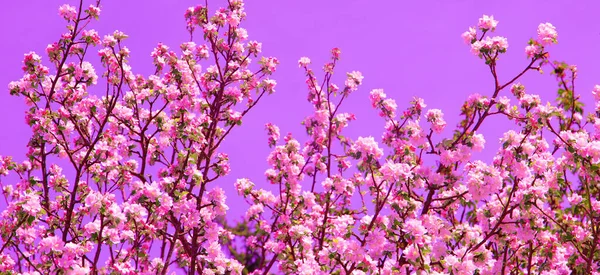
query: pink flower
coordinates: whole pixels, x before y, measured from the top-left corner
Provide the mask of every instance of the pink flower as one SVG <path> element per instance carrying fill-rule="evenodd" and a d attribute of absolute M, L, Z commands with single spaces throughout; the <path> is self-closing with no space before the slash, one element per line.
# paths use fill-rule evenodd
<path fill-rule="evenodd" d="M 596 85 L 593 87 L 592 94 L 594 98 L 597 102 L 600 102 L 600 85 Z"/>
<path fill-rule="evenodd" d="M 257 54 L 261 52 L 262 50 L 262 43 L 260 43 L 256 41 L 252 41 L 248 42 L 248 51 L 251 53 Z"/>
<path fill-rule="evenodd" d="M 311 60 L 307 57 L 301 57 L 299 61 L 298 60 L 299 67 L 303 67 L 305 68 L 310 64 Z"/>
<path fill-rule="evenodd" d="M 95 44 L 100 44 L 101 42 L 101 40 L 99 34 L 94 30 L 90 30 L 84 29 L 82 32 L 82 38 L 87 42 Z"/>
<path fill-rule="evenodd" d="M 427 106 L 422 98 L 414 97 L 412 102 L 410 103 L 414 104 L 414 106 L 415 110 L 420 111 Z"/>
<path fill-rule="evenodd" d="M 412 175 L 411 169 L 409 165 L 405 163 L 394 163 L 387 161 L 380 169 L 380 171 L 383 175 L 384 179 L 391 181 L 390 184 L 399 180 L 404 180 L 410 178 Z"/>
<path fill-rule="evenodd" d="M 498 36 L 494 37 L 486 37 L 481 41 L 476 41 L 471 44 L 471 50 L 473 54 L 477 55 L 486 54 L 493 55 L 498 52 L 503 53 L 508 49 L 508 43 L 506 38 Z"/>
<path fill-rule="evenodd" d="M 275 146 L 280 137 L 280 131 L 278 127 L 277 126 L 270 123 L 267 123 L 265 126 L 267 130 L 269 137 L 269 146 Z"/>
<path fill-rule="evenodd" d="M 224 92 L 224 96 L 225 95 L 231 98 L 235 103 L 240 102 L 243 100 L 243 95 L 240 90 L 236 87 L 227 87 Z"/>
<path fill-rule="evenodd" d="M 361 73 L 357 71 L 354 71 L 350 73 L 347 73 L 347 78 L 345 82 L 346 87 L 348 87 L 350 91 L 355 91 L 359 85 L 361 85 L 363 78 L 364 78 Z"/>
<path fill-rule="evenodd" d="M 230 13 L 227 19 L 228 23 L 233 27 L 237 27 L 240 23 L 241 19 L 238 13 L 234 12 L 232 13 Z"/>
<path fill-rule="evenodd" d="M 592 210 L 596 211 L 596 212 L 600 213 L 600 201 L 596 200 L 595 198 L 591 198 L 591 206 Z"/>
<path fill-rule="evenodd" d="M 269 251 L 271 251 L 274 253 L 278 253 L 282 251 L 285 248 L 285 244 L 276 241 L 270 240 L 265 243 L 264 248 Z"/>
<path fill-rule="evenodd" d="M 269 191 L 265 191 L 261 189 L 259 192 L 258 200 L 262 203 L 265 204 L 271 204 L 277 201 L 276 197 Z"/>
<path fill-rule="evenodd" d="M 235 186 L 237 190 L 240 195 L 243 195 L 250 192 L 254 185 L 249 179 L 244 179 L 246 178 L 242 179 L 238 179 L 235 184 Z"/>
<path fill-rule="evenodd" d="M 440 163 L 446 166 L 448 166 L 454 163 L 460 159 L 459 156 L 456 151 L 450 150 L 443 150 L 445 149 L 441 150 L 440 159 Z"/>
<path fill-rule="evenodd" d="M 264 71 L 269 73 L 270 74 L 276 71 L 276 67 L 279 63 L 278 59 L 277 58 L 269 57 L 262 57 L 259 63 Z"/>
<path fill-rule="evenodd" d="M 248 34 L 246 29 L 242 28 L 237 28 L 235 31 L 237 36 L 240 40 L 241 41 L 247 40 L 248 38 Z"/>
<path fill-rule="evenodd" d="M 559 42 L 557 41 L 558 35 L 555 27 L 550 23 L 541 23 L 538 27 L 537 31 L 538 35 L 538 39 L 541 44 L 544 45 L 549 45 L 553 43 L 555 44 Z"/>
<path fill-rule="evenodd" d="M 379 114 L 382 117 L 387 117 L 392 118 L 396 117 L 397 104 L 396 104 L 395 100 L 391 99 L 386 99 L 381 102 L 381 110 Z"/>
<path fill-rule="evenodd" d="M 341 50 L 338 48 L 333 48 L 331 52 L 332 54 L 333 59 L 335 60 L 339 60 L 341 54 Z"/>
<path fill-rule="evenodd" d="M 481 19 L 480 17 L 478 24 L 478 28 L 483 31 L 487 31 L 489 30 L 494 31 L 498 23 L 498 21 L 493 19 L 495 18 L 493 16 L 483 15 Z"/>
<path fill-rule="evenodd" d="M 580 203 L 582 201 L 582 197 L 578 194 L 575 193 L 573 194 L 567 198 L 570 204 L 572 205 Z"/>
<path fill-rule="evenodd" d="M 98 6 L 90 5 L 87 11 L 90 16 L 96 19 L 98 19 L 98 18 L 100 14 L 101 10 Z"/>
<path fill-rule="evenodd" d="M 89 223 L 84 226 L 84 232 L 88 235 L 86 236 L 90 236 L 95 233 L 99 232 L 100 228 L 100 220 L 95 220 L 97 221 L 91 222 Z"/>
<path fill-rule="evenodd" d="M 53 252 L 61 252 L 64 247 L 64 243 L 56 236 L 50 236 L 41 240 L 39 246 L 40 244 L 40 250 L 46 253 Z"/>
<path fill-rule="evenodd" d="M 15 264 L 15 262 L 12 258 L 12 257 L 3 253 L 1 254 L 0 255 L 0 271 L 2 272 L 6 272 L 8 273 L 6 274 L 11 274 L 7 272 L 11 272 L 12 272 Z"/>
<path fill-rule="evenodd" d="M 261 82 L 261 86 L 264 87 L 265 91 L 270 94 L 274 93 L 275 92 L 275 88 L 277 85 L 277 84 L 276 80 L 272 79 L 265 79 Z"/>
<path fill-rule="evenodd" d="M 416 219 L 409 219 L 405 221 L 404 226 L 404 231 L 410 234 L 415 240 L 416 244 L 421 245 L 422 245 L 430 238 L 427 234 L 427 230 L 423 225 L 421 221 Z"/>
<path fill-rule="evenodd" d="M 323 188 L 324 186 L 324 190 L 328 191 L 331 190 L 331 189 L 334 185 L 333 180 L 331 178 L 326 178 L 322 183 Z"/>
<path fill-rule="evenodd" d="M 39 237 L 40 232 L 34 227 L 19 227 L 16 231 L 16 233 L 20 240 L 25 243 L 33 243 L 35 239 Z"/>
<path fill-rule="evenodd" d="M 426 115 L 427 121 L 431 123 L 431 126 L 434 132 L 439 134 L 443 131 L 446 125 L 446 123 L 444 119 L 443 118 L 443 114 L 441 110 L 437 109 L 431 109 L 427 111 Z"/>
<path fill-rule="evenodd" d="M 475 152 L 479 152 L 483 150 L 486 142 L 483 135 L 481 134 L 474 134 L 471 139 L 471 141 L 473 145 L 472 147 Z"/>
<path fill-rule="evenodd" d="M 248 219 L 254 218 L 256 215 L 260 215 L 264 210 L 264 208 L 262 204 L 254 204 L 256 205 L 252 205 L 246 212 L 246 214 L 245 218 Z"/>
<path fill-rule="evenodd" d="M 92 214 L 96 213 L 97 210 L 101 207 L 102 199 L 102 194 L 92 191 L 85 198 L 85 206 L 89 208 Z"/>
<path fill-rule="evenodd" d="M 213 210 L 216 214 L 220 215 L 224 215 L 229 208 L 226 204 L 226 197 L 224 192 L 223 189 L 219 188 L 220 187 L 216 187 L 209 192 L 208 192 L 207 196 L 210 201 L 214 206 Z"/>
<path fill-rule="evenodd" d="M 540 48 L 536 45 L 529 45 L 525 47 L 525 52 L 527 56 L 527 57 L 532 58 L 539 54 L 540 52 Z"/>
<path fill-rule="evenodd" d="M 66 273 L 69 275 L 84 275 L 89 274 L 91 270 L 90 269 L 89 267 L 83 267 L 78 264 L 73 265 L 75 266 L 71 266 L 71 270 Z"/>
<path fill-rule="evenodd" d="M 59 15 L 68 21 L 74 21 L 77 17 L 77 12 L 76 8 L 70 5 L 66 4 L 65 4 L 59 7 Z"/>
<path fill-rule="evenodd" d="M 203 29 L 205 34 L 211 34 L 217 31 L 217 25 L 216 25 L 212 23 L 206 23 L 208 24 L 204 24 Z"/>
<path fill-rule="evenodd" d="M 359 137 L 355 143 L 352 146 L 351 150 L 358 153 L 361 153 L 363 158 L 366 158 L 367 156 L 371 156 L 375 158 L 375 159 L 379 159 L 383 154 L 383 152 L 375 141 L 373 137 Z"/>
<path fill-rule="evenodd" d="M 403 255 L 405 255 L 407 259 L 412 261 L 416 261 L 417 257 L 418 259 L 420 255 L 419 249 L 416 244 L 413 244 L 406 247 L 403 252 Z"/>
<path fill-rule="evenodd" d="M 373 89 L 370 93 L 369 97 L 371 101 L 372 106 L 375 108 L 382 100 L 386 98 L 386 94 L 385 94 L 383 89 Z"/>
<path fill-rule="evenodd" d="M 117 39 L 112 35 L 105 35 L 103 38 L 102 42 L 105 47 L 112 47 L 116 45 L 117 41 Z"/>
<path fill-rule="evenodd" d="M 300 224 L 301 225 L 296 225 L 292 226 L 289 230 L 290 231 L 290 235 L 295 238 L 300 238 L 303 236 L 308 236 L 311 234 L 311 230 L 307 226 Z"/>
<path fill-rule="evenodd" d="M 371 222 L 373 218 L 373 217 L 369 215 L 366 215 L 362 217 L 360 221 L 361 227 L 362 229 L 363 227 L 366 231 L 368 224 L 369 226 Z"/>
<path fill-rule="evenodd" d="M 469 30 L 463 33 L 461 36 L 467 45 L 468 44 L 472 44 L 477 37 L 476 34 L 476 29 L 472 27 L 469 27 Z"/>
<path fill-rule="evenodd" d="M 22 207 L 25 212 L 32 216 L 36 216 L 39 212 L 41 210 L 40 199 L 39 195 L 32 193 L 25 193 L 22 198 L 23 202 Z"/>

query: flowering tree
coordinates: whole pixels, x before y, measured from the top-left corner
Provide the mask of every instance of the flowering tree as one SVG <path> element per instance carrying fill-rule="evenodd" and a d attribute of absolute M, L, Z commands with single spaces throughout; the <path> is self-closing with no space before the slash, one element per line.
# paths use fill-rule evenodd
<path fill-rule="evenodd" d="M 276 82 L 267 77 L 275 70 L 278 60 L 263 56 L 252 66 L 252 59 L 260 55 L 261 43 L 248 40 L 247 32 L 239 25 L 245 14 L 242 1 L 232 1 L 209 18 L 207 7 L 200 6 L 188 9 L 185 14 L 190 34 L 201 33 L 204 43 L 185 42 L 181 46 L 182 53 L 178 56 L 165 45 L 158 45 L 152 53 L 156 72 L 148 78 L 133 73 L 127 62 L 129 51 L 123 42 L 128 36 L 118 31 L 101 39 L 96 31 L 85 28 L 100 14 L 99 1 L 87 8 L 82 3 L 77 7 L 62 5 L 58 13 L 68 22 L 67 30 L 58 41 L 48 46 L 47 55 L 52 68 L 43 65 L 40 56 L 32 52 L 25 56 L 22 79 L 9 85 L 11 94 L 24 97 L 29 107 L 26 120 L 33 130 L 26 161 L 17 164 L 8 157 L 1 158 L 0 173 L 5 174 L 12 169 L 21 179 L 16 185 L 4 186 L 4 193 L 10 202 L 0 221 L 2 239 L 0 271 L 7 272 L 58 273 L 69 271 L 76 273 L 164 274 L 178 266 L 188 273 L 240 273 L 243 267 L 237 262 L 227 259 L 220 247 L 220 238 L 229 238 L 216 221 L 227 210 L 224 191 L 212 182 L 229 172 L 228 155 L 217 151 L 221 142 L 264 95 L 273 92 Z M 104 70 L 99 77 L 87 59 L 88 51 L 99 45 L 98 53 Z M 100 93 L 88 92 L 101 78 L 105 85 L 99 85 Z"/>
<path fill-rule="evenodd" d="M 299 65 L 306 71 L 309 101 L 314 107 L 314 113 L 303 121 L 309 137 L 303 146 L 289 134 L 278 146 L 279 132 L 276 126 L 268 124 L 269 144 L 275 148 L 268 159 L 272 168 L 265 172 L 268 181 L 279 186 L 279 194 L 256 188 L 248 178 L 236 181 L 237 191 L 251 203 L 244 226 L 253 234 L 244 234 L 247 246 L 253 249 L 253 264 L 263 275 L 277 263 L 281 272 L 291 274 L 600 274 L 600 238 L 599 138 L 600 120 L 595 113 L 583 120 L 583 105 L 573 91 L 577 67 L 550 61 L 546 47 L 557 42 L 557 33 L 550 23 L 539 24 L 537 39 L 531 39 L 525 49 L 529 62 L 519 74 L 504 82 L 497 76 L 497 60 L 508 48 L 507 38 L 489 35 L 499 23 L 490 16 L 482 16 L 477 27 L 472 27 L 462 35 L 472 52 L 485 62 L 493 76 L 494 88 L 491 97 L 474 94 L 461 107 L 463 118 L 450 138 L 439 138 L 446 125 L 441 110 L 427 108 L 422 99 L 415 98 L 401 115 L 397 115 L 397 104 L 380 89 L 370 91 L 371 104 L 387 122 L 382 142 L 388 147 L 387 154 L 372 137 L 360 137 L 355 142 L 340 134 L 355 116 L 338 112 L 343 101 L 361 84 L 362 76 L 357 72 L 349 73 L 342 89 L 330 81 L 340 53 L 338 49 L 333 49 L 331 62 L 324 65 L 324 76 L 320 82 L 309 67 L 310 59 L 300 58 Z M 492 164 L 470 159 L 473 152 L 481 151 L 485 144 L 484 136 L 478 132 L 485 120 L 492 115 L 502 116 L 515 123 L 520 130 L 505 133 Z M 557 105 L 542 105 L 539 96 L 526 93 L 525 88 L 516 81 L 528 71 L 539 71 L 549 65 L 559 84 Z M 600 100 L 600 86 L 595 86 L 594 95 Z M 519 102 L 511 105 L 511 95 Z M 421 117 L 428 123 L 421 127 Z M 348 169 L 354 164 L 358 171 Z"/>
<path fill-rule="evenodd" d="M 250 204 L 242 224 L 227 226 L 225 195 L 216 180 L 229 172 L 228 157 L 218 146 L 264 95 L 274 92 L 276 82 L 269 78 L 278 63 L 276 58 L 261 56 L 261 43 L 250 41 L 240 22 L 246 17 L 242 0 L 229 0 L 224 8 L 209 12 L 207 5 L 189 8 L 185 14 L 191 41 L 181 44 L 179 55 L 160 43 L 152 53 L 156 72 L 147 78 L 134 74 L 127 62 L 129 51 L 123 42 L 128 36 L 118 31 L 103 37 L 87 26 L 100 15 L 100 0 L 87 7 L 81 1 L 78 7 L 62 5 L 58 12 L 67 22 L 67 32 L 47 48 L 48 68 L 37 53 L 25 54 L 23 79 L 9 84 L 10 94 L 22 96 L 30 108 L 25 118 L 33 130 L 26 161 L 16 162 L 10 157 L 0 157 L 0 175 L 15 174 L 19 180 L 2 188 L 8 205 L 0 217 L 0 274 L 166 274 L 177 271 L 196 274 L 600 274 L 600 118 L 594 112 L 584 119 L 583 106 L 574 90 L 577 67 L 549 60 L 547 46 L 558 41 L 555 29 L 549 22 L 538 26 L 538 38 L 530 40 L 525 50 L 529 62 L 519 74 L 508 80 L 498 79 L 497 62 L 508 46 L 506 38 L 489 36 L 499 23 L 487 15 L 462 35 L 474 54 L 485 61 L 495 81 L 491 96 L 471 95 L 461 108 L 463 118 L 450 138 L 440 138 L 446 126 L 441 109 L 427 109 L 422 99 L 415 98 L 404 112 L 397 114 L 397 104 L 380 89 L 370 91 L 371 104 L 386 122 L 381 149 L 373 137 L 346 138 L 341 132 L 355 116 L 340 111 L 340 106 L 361 84 L 363 77 L 360 72 L 350 72 L 341 88 L 331 81 L 341 50 L 335 49 L 320 81 L 304 56 L 298 63 L 306 72 L 309 101 L 315 112 L 303 121 L 309 138 L 302 144 L 290 134 L 280 141 L 279 129 L 270 123 L 266 126 L 272 148 L 266 177 L 280 192 L 257 189 L 250 179 L 238 179 L 234 186 Z M 493 114 L 515 122 L 516 129 L 505 133 L 492 164 L 471 159 L 472 152 L 482 151 L 486 143 L 480 127 Z M 539 96 L 529 94 L 517 80 L 528 71 L 540 71 L 548 66 L 560 85 L 556 105 L 542 105 Z M 97 75 L 86 54 L 97 46 L 104 72 Z M 595 86 L 594 94 L 600 102 L 600 86 Z M 202 43 L 193 36 L 201 33 Z"/>

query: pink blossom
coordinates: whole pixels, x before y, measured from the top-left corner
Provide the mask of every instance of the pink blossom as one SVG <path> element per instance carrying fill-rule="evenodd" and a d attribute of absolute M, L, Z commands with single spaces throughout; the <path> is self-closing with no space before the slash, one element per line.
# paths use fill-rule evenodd
<path fill-rule="evenodd" d="M 262 88 L 263 86 L 265 90 L 266 91 L 270 94 L 275 92 L 275 88 L 277 85 L 277 84 L 276 80 L 272 79 L 265 79 L 261 84 Z"/>
<path fill-rule="evenodd" d="M 600 201 L 595 199 L 596 198 L 591 198 L 591 204 L 590 202 L 592 209 L 593 210 L 597 212 L 600 213 Z"/>
<path fill-rule="evenodd" d="M 533 58 L 540 53 L 540 48 L 536 45 L 529 45 L 525 47 L 525 52 L 528 58 Z"/>
<path fill-rule="evenodd" d="M 404 227 L 404 231 L 410 234 L 415 240 L 418 245 L 423 245 L 429 238 L 430 237 L 426 236 L 427 231 L 420 220 L 412 219 L 408 219 L 405 223 Z"/>
<path fill-rule="evenodd" d="M 347 73 L 347 78 L 344 85 L 350 89 L 350 91 L 355 91 L 359 85 L 361 85 L 363 78 L 364 78 L 361 73 L 357 71 L 354 71 L 350 73 Z"/>
<path fill-rule="evenodd" d="M 246 219 L 250 219 L 260 214 L 264 211 L 264 209 L 263 205 L 259 204 L 254 204 L 256 205 L 252 205 L 246 212 Z"/>
<path fill-rule="evenodd" d="M 241 41 L 247 40 L 248 38 L 248 34 L 246 29 L 242 28 L 236 28 L 236 34 Z"/>
<path fill-rule="evenodd" d="M 23 202 L 22 207 L 25 212 L 32 216 L 37 216 L 41 209 L 40 198 L 37 194 L 31 193 L 24 193 L 22 197 Z"/>
<path fill-rule="evenodd" d="M 473 142 L 473 147 L 472 147 L 474 151 L 479 152 L 483 150 L 484 149 L 485 141 L 484 136 L 481 134 L 474 134 L 471 139 L 472 144 Z"/>
<path fill-rule="evenodd" d="M 83 267 L 78 264 L 74 264 L 76 265 L 71 266 L 71 270 L 70 270 L 66 273 L 69 275 L 82 275 L 89 274 L 91 270 L 90 269 L 89 267 Z"/>
<path fill-rule="evenodd" d="M 243 96 L 240 90 L 236 87 L 229 87 L 225 90 L 224 94 L 228 96 L 236 102 L 240 102 L 243 100 Z"/>
<path fill-rule="evenodd" d="M 59 15 L 68 21 L 74 21 L 77 17 L 77 12 L 76 8 L 70 5 L 66 4 L 63 5 L 59 7 Z"/>
<path fill-rule="evenodd" d="M 383 154 L 383 151 L 379 148 L 373 137 L 359 137 L 352 147 L 352 150 L 356 152 L 357 153 L 362 153 L 364 159 L 368 156 L 371 156 L 378 160 Z"/>
<path fill-rule="evenodd" d="M 600 85 L 596 85 L 593 87 L 592 94 L 593 95 L 595 100 L 598 102 L 600 102 Z"/>
<path fill-rule="evenodd" d="M 383 175 L 384 179 L 393 182 L 400 180 L 405 180 L 411 177 L 412 173 L 409 165 L 404 163 L 398 163 L 386 162 L 380 170 Z"/>
<path fill-rule="evenodd" d="M 486 37 L 482 41 L 477 41 L 471 44 L 471 52 L 476 55 L 480 55 L 485 54 L 493 55 L 496 53 L 504 53 L 508 47 L 508 43 L 506 38 L 498 36 L 493 37 Z"/>
<path fill-rule="evenodd" d="M 251 53 L 259 54 L 262 50 L 262 43 L 260 43 L 255 41 L 251 41 L 249 42 L 248 43 L 248 51 Z"/>
<path fill-rule="evenodd" d="M 90 236 L 95 233 L 99 232 L 100 228 L 100 220 L 95 220 L 97 221 L 91 222 L 89 223 L 84 226 L 84 230 L 87 235 Z"/>
<path fill-rule="evenodd" d="M 63 250 L 64 246 L 64 242 L 61 240 L 56 236 L 48 236 L 50 237 L 43 238 L 40 242 L 40 250 L 46 253 L 55 252 L 60 252 Z"/>
<path fill-rule="evenodd" d="M 235 186 L 237 190 L 240 195 L 243 195 L 247 193 L 252 189 L 254 185 L 250 180 L 246 179 L 238 179 L 235 184 Z"/>
<path fill-rule="evenodd" d="M 427 111 L 426 115 L 427 121 L 431 123 L 432 125 L 432 129 L 437 133 L 441 133 L 445 127 L 446 126 L 446 122 L 443 118 L 443 114 L 441 110 L 437 109 L 431 109 Z"/>
<path fill-rule="evenodd" d="M 15 262 L 12 258 L 12 257 L 3 253 L 1 253 L 0 256 L 0 271 L 5 272 L 12 272 L 15 264 Z"/>
<path fill-rule="evenodd" d="M 298 62 L 299 66 L 302 67 L 307 67 L 310 63 L 311 62 L 309 58 L 307 57 L 301 57 L 299 61 Z"/>
<path fill-rule="evenodd" d="M 260 60 L 260 64 L 262 65 L 262 69 L 269 73 L 271 73 L 275 72 L 276 68 L 276 67 L 279 63 L 279 62 L 276 58 L 268 57 L 270 58 L 264 57 Z"/>
<path fill-rule="evenodd" d="M 555 27 L 550 23 L 541 23 L 538 27 L 537 31 L 538 35 L 538 41 L 543 45 L 549 45 L 553 43 L 555 44 L 557 43 L 558 35 Z"/>
<path fill-rule="evenodd" d="M 384 99 L 386 98 L 386 94 L 384 93 L 383 89 L 374 89 L 370 92 L 370 96 L 369 97 L 371 101 L 372 106 L 375 107 Z"/>
<path fill-rule="evenodd" d="M 90 5 L 87 11 L 90 16 L 97 19 L 99 17 L 101 10 L 98 6 Z"/>
<path fill-rule="evenodd" d="M 582 197 L 578 194 L 572 194 L 572 195 L 568 197 L 568 199 L 569 203 L 573 204 L 577 204 L 581 202 L 582 201 Z"/>
<path fill-rule="evenodd" d="M 208 23 L 203 26 L 203 28 L 205 33 L 207 34 L 211 34 L 217 31 L 218 26 L 212 23 Z"/>
<path fill-rule="evenodd" d="M 462 37 L 466 44 L 472 44 L 477 38 L 476 33 L 476 29 L 473 27 L 469 27 L 469 30 L 463 33 L 461 36 Z"/>
<path fill-rule="evenodd" d="M 105 35 L 103 38 L 102 42 L 105 47 L 111 47 L 115 46 L 118 40 L 112 35 Z"/>
<path fill-rule="evenodd" d="M 495 18 L 493 16 L 483 15 L 481 19 L 480 17 L 478 24 L 478 28 L 483 31 L 487 31 L 489 30 L 494 31 L 498 23 L 498 21 L 493 19 Z"/>
<path fill-rule="evenodd" d="M 331 51 L 332 56 L 335 60 L 339 59 L 341 54 L 341 50 L 338 48 L 333 48 Z"/>
<path fill-rule="evenodd" d="M 16 233 L 20 240 L 25 243 L 32 243 L 39 237 L 40 231 L 38 228 L 32 227 L 24 228 L 26 227 L 21 227 L 16 230 Z"/>

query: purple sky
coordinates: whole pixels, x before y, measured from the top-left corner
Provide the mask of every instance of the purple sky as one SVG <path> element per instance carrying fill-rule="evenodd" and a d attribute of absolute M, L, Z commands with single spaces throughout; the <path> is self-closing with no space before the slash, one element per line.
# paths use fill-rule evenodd
<path fill-rule="evenodd" d="M 472 55 L 459 35 L 475 24 L 482 14 L 490 14 L 500 21 L 496 34 L 506 36 L 509 43 L 508 53 L 503 55 L 499 63 L 500 81 L 506 81 L 526 66 L 527 61 L 523 50 L 529 38 L 535 37 L 538 23 L 551 22 L 559 32 L 559 44 L 550 47 L 552 58 L 578 65 L 579 79 L 576 90 L 591 107 L 591 90 L 594 84 L 600 84 L 600 71 L 595 63 L 600 60 L 600 22 L 597 18 L 600 2 L 591 0 L 573 2 L 554 0 L 537 1 L 507 0 L 503 1 L 451 0 L 406 1 L 310 0 L 261 0 L 246 2 L 248 19 L 243 25 L 248 31 L 250 39 L 263 42 L 263 54 L 277 57 L 282 63 L 273 78 L 278 81 L 277 93 L 265 99 L 247 118 L 242 128 L 236 129 L 221 149 L 231 157 L 232 174 L 218 181 L 229 194 L 229 204 L 235 219 L 244 212 L 245 206 L 232 190 L 235 178 L 248 177 L 263 187 L 268 151 L 264 123 L 271 122 L 280 126 L 283 135 L 290 131 L 303 142 L 305 133 L 299 122 L 312 111 L 305 99 L 307 94 L 303 71 L 298 68 L 297 61 L 302 56 L 310 57 L 317 72 L 327 59 L 331 48 L 338 47 L 342 49 L 342 60 L 337 70 L 338 84 L 343 84 L 345 71 L 360 70 L 365 77 L 363 86 L 346 101 L 344 110 L 357 114 L 358 121 L 352 123 L 346 134 L 352 137 L 372 135 L 379 138 L 383 130 L 383 121 L 370 106 L 367 93 L 374 88 L 383 88 L 390 97 L 396 99 L 401 111 L 413 96 L 423 97 L 429 108 L 439 108 L 445 111 L 450 131 L 457 122 L 459 107 L 470 93 L 491 95 L 493 87 L 492 77 L 481 60 Z M 58 6 L 66 1 L 32 0 L 4 1 L 0 10 L 0 54 L 3 61 L 0 65 L 0 155 L 13 155 L 18 160 L 23 160 L 30 131 L 23 119 L 25 105 L 22 98 L 9 96 L 7 84 L 22 77 L 21 63 L 24 52 L 35 51 L 43 56 L 46 45 L 55 41 L 64 30 L 64 21 L 57 16 Z M 126 42 L 132 53 L 131 64 L 135 73 L 147 75 L 152 72 L 150 53 L 159 41 L 174 48 L 188 39 L 183 14 L 186 8 L 204 2 L 188 0 L 166 1 L 147 0 L 143 1 L 104 1 L 100 21 L 90 26 L 103 35 L 118 29 L 131 36 Z M 529 72 L 521 81 L 531 93 L 541 94 L 544 103 L 556 95 L 556 85 L 552 75 Z M 488 149 L 495 149 L 499 135 L 508 129 L 509 125 L 495 123 L 492 119 L 483 130 L 486 135 Z M 222 1 L 208 1 L 212 11 Z"/>

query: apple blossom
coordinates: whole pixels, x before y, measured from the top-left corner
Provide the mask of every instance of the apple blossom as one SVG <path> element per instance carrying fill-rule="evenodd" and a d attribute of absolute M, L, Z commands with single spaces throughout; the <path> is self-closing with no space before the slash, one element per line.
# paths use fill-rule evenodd
<path fill-rule="evenodd" d="M 380 88 L 363 95 L 386 123 L 381 137 L 345 137 L 345 129 L 357 116 L 339 110 L 345 99 L 358 90 L 365 77 L 358 71 L 348 72 L 342 87 L 331 80 L 342 53 L 337 47 L 331 50 L 331 58 L 323 67 L 324 75 L 319 82 L 306 56 L 297 62 L 306 75 L 307 99 L 313 111 L 302 121 L 307 133 L 305 139 L 288 133 L 282 140 L 278 126 L 266 123 L 270 152 L 264 179 L 239 179 L 232 185 L 249 205 L 242 222 L 234 226 L 227 225 L 227 196 L 218 179 L 230 173 L 229 156 L 220 150 L 220 144 L 264 96 L 274 92 L 277 82 L 269 77 L 277 70 L 278 58 L 262 56 L 262 43 L 248 40 L 248 32 L 241 26 L 246 16 L 243 0 L 229 0 L 227 7 L 211 10 L 205 6 L 190 7 L 183 16 L 193 41 L 180 44 L 180 54 L 159 43 L 150 54 L 156 70 L 150 77 L 135 74 L 128 62 L 127 34 L 118 31 L 102 36 L 86 26 L 100 15 L 99 0 L 88 8 L 60 5 L 59 15 L 73 25 L 45 50 L 52 67 L 45 66 L 43 57 L 33 52 L 24 55 L 22 79 L 9 83 L 9 94 L 23 97 L 29 108 L 25 120 L 32 130 L 25 161 L 17 162 L 10 157 L 0 157 L 0 175 L 12 174 L 17 178 L 1 188 L 8 205 L 0 214 L 0 272 L 8 274 L 167 274 L 176 270 L 188 274 L 596 274 L 600 273 L 600 190 L 600 123 L 597 106 L 588 117 L 574 88 L 578 67 L 562 62 L 550 62 L 546 46 L 557 41 L 556 28 L 548 22 L 539 25 L 536 39 L 531 39 L 525 49 L 529 64 L 505 83 L 496 74 L 498 57 L 508 50 L 507 38 L 487 34 L 497 28 L 498 21 L 486 14 L 462 36 L 474 54 L 484 60 L 494 79 L 490 93 L 472 94 L 460 108 L 461 120 L 451 132 L 440 109 L 429 109 L 422 98 L 415 98 L 403 109 Z M 539 71 L 547 66 L 559 84 L 556 105 L 547 104 L 516 81 L 531 70 Z M 493 115 L 514 123 L 515 128 L 505 132 L 498 142 L 486 140 L 481 128 Z M 498 145 L 491 162 L 475 159 L 481 150 Z M 96 46 L 102 69 L 93 67 L 86 54 Z M 600 91 L 598 84 L 592 92 L 598 102 Z M 193 39 L 198 32 L 203 39 Z"/>

